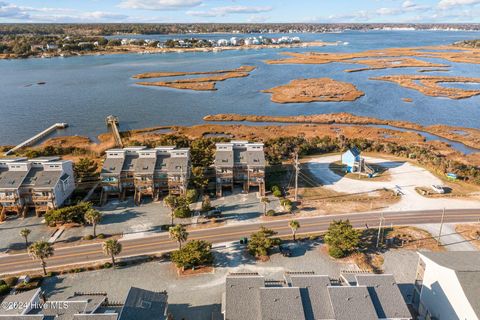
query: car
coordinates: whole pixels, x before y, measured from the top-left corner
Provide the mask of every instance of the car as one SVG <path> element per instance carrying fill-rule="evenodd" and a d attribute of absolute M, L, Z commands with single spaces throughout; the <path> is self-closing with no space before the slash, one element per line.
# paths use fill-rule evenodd
<path fill-rule="evenodd" d="M 440 194 L 444 194 L 445 192 L 445 190 L 443 186 L 437 185 L 432 185 L 431 187 L 436 193 Z"/>
<path fill-rule="evenodd" d="M 279 248 L 280 253 L 285 257 L 290 257 L 292 255 L 292 251 L 291 250 L 288 246 L 280 245 Z"/>
<path fill-rule="evenodd" d="M 218 209 L 214 209 L 209 211 L 204 215 L 208 218 L 217 218 L 221 217 L 222 213 L 222 211 Z"/>

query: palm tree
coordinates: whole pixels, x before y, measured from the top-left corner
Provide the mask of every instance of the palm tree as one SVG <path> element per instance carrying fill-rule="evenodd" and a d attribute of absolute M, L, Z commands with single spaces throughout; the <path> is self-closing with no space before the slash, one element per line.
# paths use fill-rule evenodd
<path fill-rule="evenodd" d="M 51 244 L 47 242 L 42 240 L 43 241 L 38 241 L 34 243 L 28 248 L 28 252 L 31 257 L 35 260 L 40 260 L 44 275 L 47 275 L 46 270 L 46 263 L 45 259 L 49 258 L 50 257 L 54 254 L 54 249 Z"/>
<path fill-rule="evenodd" d="M 165 206 L 169 207 L 171 211 L 171 224 L 173 227 L 174 223 L 174 211 L 177 205 L 177 199 L 176 197 L 172 195 L 169 195 L 165 197 L 163 201 Z"/>
<path fill-rule="evenodd" d="M 122 250 L 122 246 L 120 242 L 117 241 L 119 240 L 113 239 L 109 239 L 103 243 L 102 248 L 105 255 L 111 257 L 113 267 L 115 267 L 115 256 L 119 255 L 120 254 Z"/>
<path fill-rule="evenodd" d="M 24 228 L 20 230 L 20 234 L 25 240 L 26 249 L 28 249 L 28 237 L 31 232 L 31 230 L 27 228 Z"/>
<path fill-rule="evenodd" d="M 93 209 L 89 209 L 85 214 L 85 219 L 87 222 L 93 226 L 93 236 L 96 237 L 96 228 L 97 224 L 101 221 L 102 217 L 102 213 L 92 208 Z"/>
<path fill-rule="evenodd" d="M 293 237 L 293 240 L 296 241 L 296 232 L 300 227 L 300 225 L 298 221 L 296 220 L 293 220 L 289 221 L 289 227 L 291 228 Z"/>
<path fill-rule="evenodd" d="M 177 241 L 179 245 L 179 249 L 181 249 L 182 245 L 182 241 L 183 242 L 187 241 L 189 233 L 186 230 L 184 226 L 180 224 L 169 228 L 169 233 L 170 239 Z"/>
<path fill-rule="evenodd" d="M 268 197 L 263 197 L 261 198 L 261 202 L 263 205 L 263 214 L 266 215 L 267 209 L 267 204 L 271 202 L 270 201 Z"/>

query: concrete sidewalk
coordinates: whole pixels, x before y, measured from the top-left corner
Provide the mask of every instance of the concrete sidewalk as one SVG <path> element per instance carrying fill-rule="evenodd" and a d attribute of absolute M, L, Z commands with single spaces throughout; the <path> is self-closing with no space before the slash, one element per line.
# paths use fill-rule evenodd
<path fill-rule="evenodd" d="M 443 225 L 440 241 L 447 251 L 477 251 L 476 247 L 467 240 L 460 234 L 455 231 L 455 224 L 447 224 L 447 223 Z M 440 224 L 424 224 L 417 226 L 431 233 L 434 238 L 438 237 L 440 228 Z"/>

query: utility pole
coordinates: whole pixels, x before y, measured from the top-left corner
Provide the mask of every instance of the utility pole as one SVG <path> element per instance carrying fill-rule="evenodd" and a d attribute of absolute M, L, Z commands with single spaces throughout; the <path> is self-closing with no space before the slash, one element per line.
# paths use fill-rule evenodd
<path fill-rule="evenodd" d="M 294 200 L 297 201 L 298 201 L 298 183 L 299 169 L 300 171 L 298 160 L 298 152 L 296 152 L 295 155 L 295 191 Z"/>
<path fill-rule="evenodd" d="M 376 247 L 378 248 L 380 243 L 381 231 L 382 231 L 383 223 L 384 219 L 383 212 L 381 212 L 379 223 L 377 239 L 376 243 Z"/>
<path fill-rule="evenodd" d="M 443 208 L 443 212 L 442 213 L 440 226 L 439 233 L 437 240 L 437 246 L 441 245 L 440 244 L 440 240 L 443 227 L 445 214 L 445 208 Z"/>

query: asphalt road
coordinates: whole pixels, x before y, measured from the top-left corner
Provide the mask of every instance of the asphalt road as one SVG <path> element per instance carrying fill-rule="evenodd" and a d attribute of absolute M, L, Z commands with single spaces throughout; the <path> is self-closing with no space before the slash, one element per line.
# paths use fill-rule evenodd
<path fill-rule="evenodd" d="M 291 235 L 291 230 L 288 225 L 288 220 L 281 220 L 250 224 L 238 224 L 230 226 L 195 230 L 190 231 L 189 240 L 196 239 L 206 240 L 215 244 L 236 241 L 243 237 L 247 237 L 252 233 L 256 231 L 263 225 L 278 232 L 278 236 Z M 79 265 L 101 260 L 108 261 L 102 252 L 101 243 L 93 243 L 84 245 L 56 248 L 54 256 L 47 259 L 47 264 L 49 268 L 71 265 Z M 380 219 L 380 213 L 356 213 L 305 218 L 297 218 L 301 226 L 297 234 L 315 233 L 326 231 L 332 219 L 349 219 L 354 227 L 364 228 L 367 223 L 369 227 L 377 227 Z M 140 256 L 174 250 L 178 244 L 169 240 L 167 231 L 158 235 L 120 240 L 123 247 L 120 257 Z M 385 226 L 396 225 L 410 225 L 430 223 L 440 223 L 443 210 L 431 210 L 427 211 L 389 212 L 383 213 Z M 5 255 L 0 256 L 0 275 L 40 269 L 39 261 L 35 261 L 25 253 Z M 480 209 L 464 209 L 462 210 L 447 210 L 444 219 L 444 223 L 473 222 L 480 221 Z"/>

